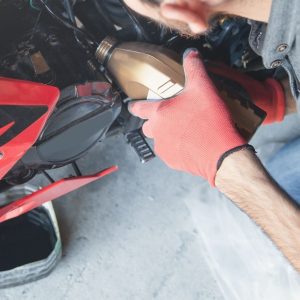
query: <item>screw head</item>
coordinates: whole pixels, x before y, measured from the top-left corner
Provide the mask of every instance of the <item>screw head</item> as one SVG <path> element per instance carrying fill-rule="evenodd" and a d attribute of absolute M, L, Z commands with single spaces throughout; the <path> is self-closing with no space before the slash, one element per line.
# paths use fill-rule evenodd
<path fill-rule="evenodd" d="M 275 60 L 273 63 L 272 61 L 271 68 L 273 68 L 273 69 L 281 66 L 283 62 L 281 61 L 283 60 Z"/>
<path fill-rule="evenodd" d="M 284 44 L 280 44 L 277 48 L 277 52 L 283 53 L 281 52 L 283 52 L 288 48 L 288 44 L 282 43 Z"/>

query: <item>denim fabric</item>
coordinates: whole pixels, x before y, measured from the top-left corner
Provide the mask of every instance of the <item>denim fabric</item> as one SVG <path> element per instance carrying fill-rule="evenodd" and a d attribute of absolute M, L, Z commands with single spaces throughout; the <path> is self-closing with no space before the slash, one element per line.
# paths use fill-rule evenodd
<path fill-rule="evenodd" d="M 269 172 L 278 184 L 300 205 L 300 137 L 287 144 L 282 148 L 270 159 L 266 165 L 266 167 Z"/>
<path fill-rule="evenodd" d="M 252 25 L 252 29 L 249 38 L 249 42 L 253 50 L 258 54 L 262 56 L 264 64 L 267 69 L 274 68 L 283 67 L 287 73 L 290 79 L 291 90 L 295 98 L 295 99 L 300 98 L 300 33 L 299 29 L 300 23 L 300 0 L 290 0 L 286 1 L 282 0 L 272 0 L 272 8 L 268 24 L 250 21 Z"/>

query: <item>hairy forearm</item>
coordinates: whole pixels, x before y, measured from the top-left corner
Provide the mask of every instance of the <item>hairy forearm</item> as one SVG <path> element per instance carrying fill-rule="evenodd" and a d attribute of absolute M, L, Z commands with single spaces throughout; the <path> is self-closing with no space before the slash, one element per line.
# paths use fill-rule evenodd
<path fill-rule="evenodd" d="M 218 172 L 216 178 L 216 184 L 219 190 L 229 197 L 233 202 L 253 219 L 269 237 L 287 258 L 296 269 L 300 272 L 300 210 L 289 197 L 273 180 L 266 171 L 254 153 L 248 150 L 244 150 L 233 154 L 226 158 Z"/>

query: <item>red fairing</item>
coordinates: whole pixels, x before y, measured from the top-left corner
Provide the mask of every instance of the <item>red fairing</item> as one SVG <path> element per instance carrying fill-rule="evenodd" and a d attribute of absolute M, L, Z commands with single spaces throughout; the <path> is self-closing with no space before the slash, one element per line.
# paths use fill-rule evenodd
<path fill-rule="evenodd" d="M 48 186 L 10 204 L 0 209 L 0 223 L 19 216 L 28 212 L 36 208 L 44 203 L 51 201 L 77 189 L 110 174 L 118 170 L 116 166 L 112 167 L 107 169 L 96 174 L 91 176 L 75 177 L 71 178 L 63 179 Z"/>
<path fill-rule="evenodd" d="M 0 129 L 0 150 L 1 154 L 0 167 L 0 181 L 7 173 L 37 140 L 47 120 L 55 107 L 60 94 L 57 88 L 45 85 L 29 82 L 4 78 L 0 78 L 0 116 L 7 116 L 8 120 L 8 124 L 3 124 L 4 121 L 2 117 Z M 7 110 L 14 113 L 8 115 Z M 15 119 L 10 115 L 16 115 Z M 25 128 L 21 127 L 28 123 Z M 32 118 L 32 122 L 27 120 Z M 39 112 L 34 115 L 35 111 Z M 24 114 L 25 110 L 27 115 Z"/>

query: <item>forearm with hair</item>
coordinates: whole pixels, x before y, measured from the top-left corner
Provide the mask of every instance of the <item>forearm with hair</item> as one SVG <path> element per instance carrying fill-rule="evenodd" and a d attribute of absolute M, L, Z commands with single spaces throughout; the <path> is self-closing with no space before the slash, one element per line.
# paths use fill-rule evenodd
<path fill-rule="evenodd" d="M 216 186 L 253 220 L 269 237 L 295 268 L 300 272 L 300 210 L 289 197 L 274 181 L 264 168 L 259 160 L 253 152 L 246 150 L 242 150 L 231 155 L 225 159 L 216 176 Z"/>

